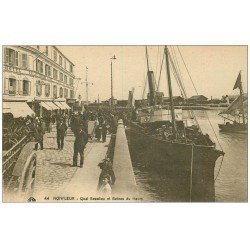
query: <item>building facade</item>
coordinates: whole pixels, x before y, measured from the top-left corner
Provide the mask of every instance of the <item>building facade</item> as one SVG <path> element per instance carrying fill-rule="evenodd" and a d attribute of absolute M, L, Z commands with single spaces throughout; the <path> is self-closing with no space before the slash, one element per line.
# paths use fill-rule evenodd
<path fill-rule="evenodd" d="M 74 99 L 74 64 L 55 46 L 4 46 L 3 71 L 3 102 L 26 102 L 36 113 L 43 114 L 43 109 L 50 110 L 59 110 L 68 109 L 67 100 Z"/>

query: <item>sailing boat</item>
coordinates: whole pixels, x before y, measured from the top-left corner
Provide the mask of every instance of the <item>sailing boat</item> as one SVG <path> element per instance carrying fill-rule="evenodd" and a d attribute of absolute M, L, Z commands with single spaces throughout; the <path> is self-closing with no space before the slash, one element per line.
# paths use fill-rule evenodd
<path fill-rule="evenodd" d="M 149 94 L 150 106 L 144 108 L 150 110 L 147 114 L 148 119 L 145 119 L 145 113 L 142 108 L 138 113 L 137 121 L 131 121 L 127 130 L 127 134 L 131 152 L 135 151 L 137 156 L 141 156 L 141 161 L 152 166 L 160 165 L 174 173 L 182 174 L 189 179 L 190 196 L 190 200 L 195 201 L 214 201 L 215 196 L 214 183 L 214 169 L 216 160 L 225 153 L 216 149 L 215 144 L 210 140 L 209 136 L 202 133 L 199 126 L 185 126 L 184 122 L 180 119 L 181 115 L 178 116 L 174 107 L 171 81 L 170 68 L 171 56 L 167 46 L 165 46 L 164 53 L 166 64 L 167 79 L 170 102 L 170 108 L 166 110 L 159 106 L 155 105 L 155 93 L 153 81 L 153 71 L 148 70 L 147 74 L 149 86 Z M 154 132 L 161 130 L 160 134 Z"/>
<path fill-rule="evenodd" d="M 233 90 L 239 88 L 240 92 L 240 95 L 231 103 L 227 109 L 218 114 L 224 118 L 224 124 L 218 124 L 219 127 L 221 131 L 226 132 L 232 132 L 247 133 L 247 116 L 246 118 L 247 110 L 247 97 L 244 96 L 241 78 L 241 71 L 240 71 L 234 86 Z"/>

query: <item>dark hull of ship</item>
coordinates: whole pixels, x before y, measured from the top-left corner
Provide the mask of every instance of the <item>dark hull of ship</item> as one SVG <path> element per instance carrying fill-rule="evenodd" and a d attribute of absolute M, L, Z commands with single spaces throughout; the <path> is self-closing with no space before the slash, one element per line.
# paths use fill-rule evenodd
<path fill-rule="evenodd" d="M 204 201 L 215 201 L 214 174 L 214 168 L 217 158 L 223 153 L 215 149 L 214 146 L 200 146 L 183 143 L 166 141 L 145 133 L 143 129 L 135 123 L 131 123 L 127 131 L 127 133 L 132 159 L 135 159 L 143 164 L 148 164 L 151 166 L 160 166 L 165 168 L 169 174 L 174 176 L 179 175 L 181 179 L 185 178 L 186 180 L 185 193 L 188 189 L 186 201 L 190 200 L 199 202 Z"/>
<path fill-rule="evenodd" d="M 247 133 L 248 127 L 247 129 L 247 124 L 220 124 L 219 125 L 218 124 L 220 131 L 224 132 L 233 133 Z"/>

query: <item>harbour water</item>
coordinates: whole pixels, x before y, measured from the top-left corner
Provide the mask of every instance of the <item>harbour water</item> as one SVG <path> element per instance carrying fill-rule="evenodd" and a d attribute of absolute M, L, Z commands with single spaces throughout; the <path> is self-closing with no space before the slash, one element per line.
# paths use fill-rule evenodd
<path fill-rule="evenodd" d="M 223 119 L 218 114 L 221 110 L 196 110 L 194 112 L 203 132 L 209 134 L 211 139 L 216 143 L 218 149 L 220 149 L 220 144 L 225 154 L 222 165 L 221 166 L 222 156 L 217 160 L 215 168 L 215 177 L 219 174 L 215 182 L 215 198 L 216 202 L 248 202 L 247 183 L 247 177 L 248 173 L 247 162 L 247 134 L 231 133 L 223 133 L 219 131 L 218 123 L 223 123 Z M 145 200 L 154 201 L 184 201 L 181 196 L 182 191 L 180 193 L 181 184 L 176 186 L 176 181 L 169 177 L 168 173 L 163 169 L 156 166 L 144 166 L 138 162 L 134 162 L 133 165 L 137 184 L 141 195 Z"/>

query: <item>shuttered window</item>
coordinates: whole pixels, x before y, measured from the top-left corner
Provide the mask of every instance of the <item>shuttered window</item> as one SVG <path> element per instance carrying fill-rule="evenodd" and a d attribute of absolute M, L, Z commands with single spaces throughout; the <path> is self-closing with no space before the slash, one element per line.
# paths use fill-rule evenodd
<path fill-rule="evenodd" d="M 27 54 L 23 54 L 21 55 L 22 61 L 22 68 L 26 68 L 24 69 L 28 68 L 28 58 Z"/>

